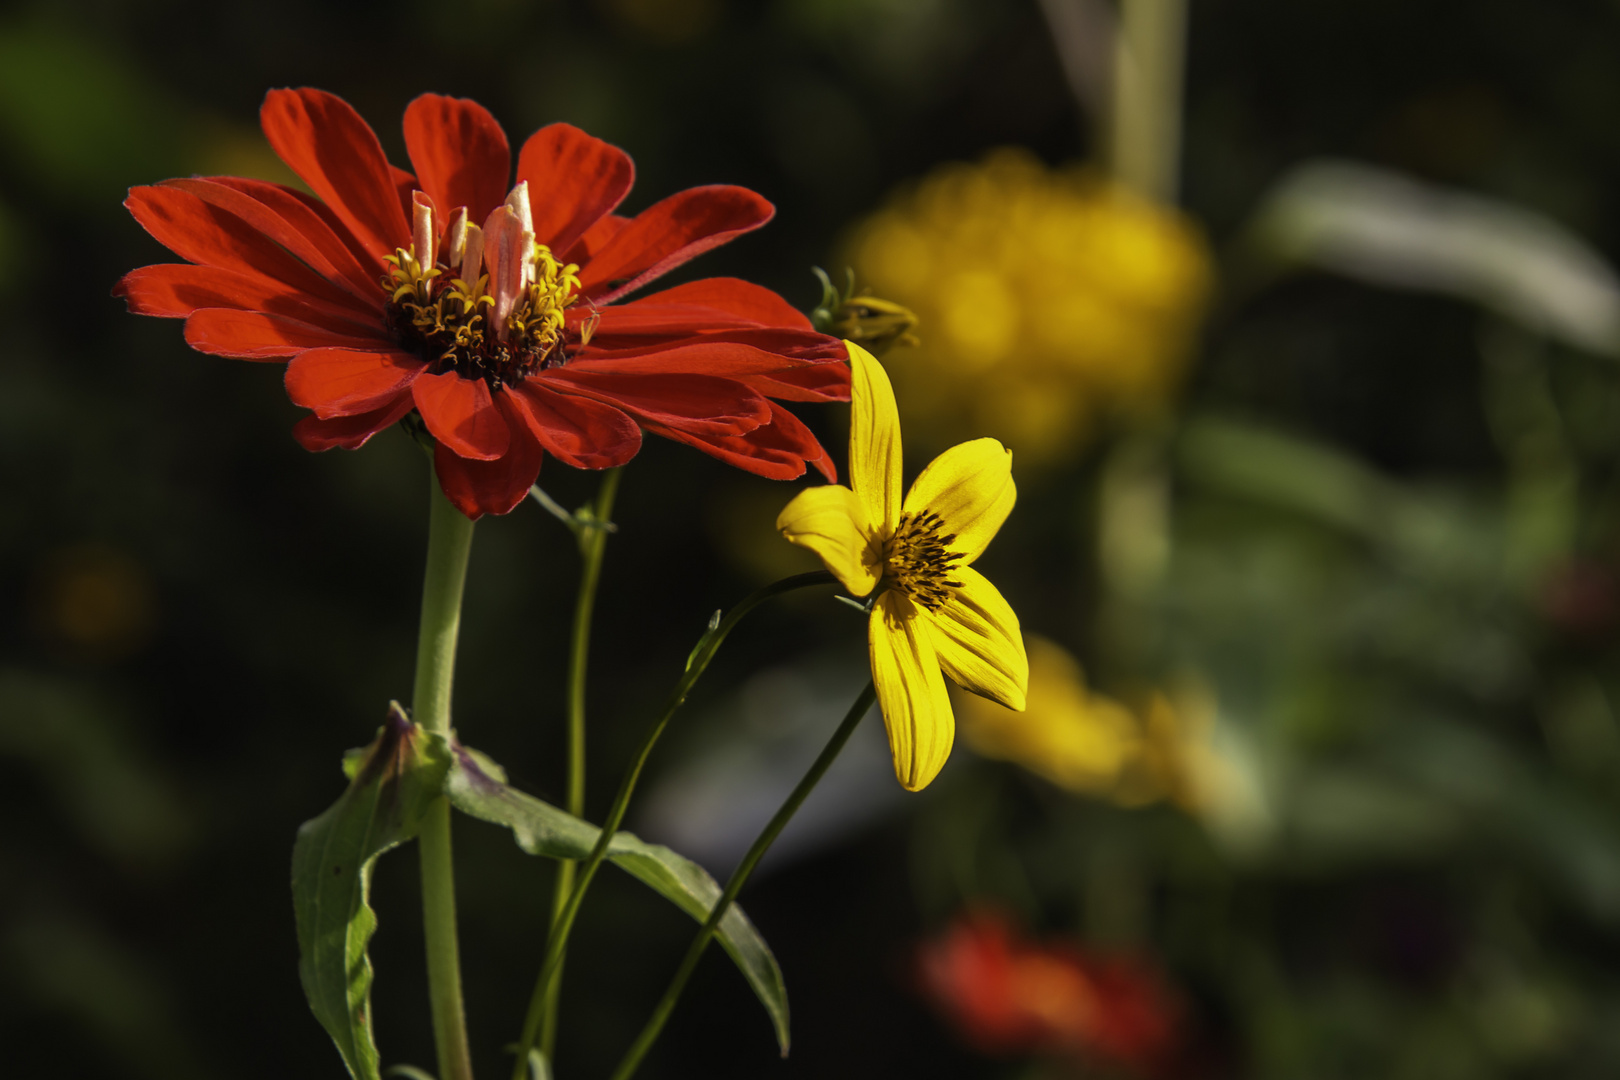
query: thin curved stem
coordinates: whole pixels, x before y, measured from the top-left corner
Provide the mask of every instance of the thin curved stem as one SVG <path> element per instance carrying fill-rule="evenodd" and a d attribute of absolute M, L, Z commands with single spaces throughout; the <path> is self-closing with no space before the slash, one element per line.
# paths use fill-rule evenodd
<path fill-rule="evenodd" d="M 869 682 L 812 766 L 760 834 L 730 878 L 724 891 L 690 945 L 675 975 L 645 1026 L 612 1075 L 612 1080 L 629 1080 L 661 1032 L 709 943 L 713 938 L 721 921 L 758 863 L 820 781 L 875 701 L 875 686 Z"/>
<path fill-rule="evenodd" d="M 751 611 L 766 600 L 799 588 L 836 583 L 835 577 L 823 570 L 792 576 L 759 589 L 737 605 L 721 620 L 719 611 L 689 657 L 686 668 L 670 694 L 658 718 L 650 725 L 620 786 L 595 846 L 580 868 L 574 889 L 553 927 L 517 1049 L 513 1080 L 525 1080 L 529 1051 L 536 1045 L 543 1016 L 545 998 L 566 950 L 567 939 L 594 876 L 605 857 L 609 843 L 621 825 L 640 775 L 657 741 L 732 629 Z"/>
<path fill-rule="evenodd" d="M 582 527 L 579 543 L 582 559 L 582 574 L 574 613 L 567 686 L 567 737 L 568 755 L 567 810 L 576 817 L 584 816 L 586 770 L 585 689 L 591 624 L 610 521 L 622 470 L 614 467 L 605 473 L 591 511 L 591 524 Z M 545 995 L 540 1043 L 541 1054 L 549 1061 L 554 1054 L 562 970 L 560 965 Z M 569 859 L 559 864 L 552 905 L 552 929 L 553 934 L 573 888 L 577 863 Z"/>
<path fill-rule="evenodd" d="M 447 500 L 436 478 L 431 477 L 431 508 L 413 701 L 414 720 L 428 732 L 449 734 L 451 730 L 451 696 L 463 590 L 474 524 Z M 419 834 L 424 926 L 430 997 L 440 1078 L 444 1080 L 472 1080 L 460 976 L 451 839 L 451 810 L 447 799 L 441 796 L 428 807 Z"/>

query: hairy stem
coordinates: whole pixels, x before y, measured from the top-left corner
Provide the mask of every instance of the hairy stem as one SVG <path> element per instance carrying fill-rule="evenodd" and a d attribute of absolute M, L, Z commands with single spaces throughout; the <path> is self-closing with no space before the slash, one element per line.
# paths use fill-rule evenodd
<path fill-rule="evenodd" d="M 568 937 L 593 878 L 605 857 L 608 845 L 622 823 L 635 788 L 650 754 L 669 722 L 709 664 L 722 642 L 741 619 L 766 599 L 803 587 L 837 583 L 834 577 L 823 570 L 790 577 L 761 588 L 737 605 L 724 619 L 714 622 L 688 658 L 687 668 L 671 692 L 658 718 L 650 725 L 619 788 L 596 845 L 581 866 L 574 888 L 553 927 L 517 1050 L 513 1080 L 525 1080 L 529 1051 L 536 1045 L 543 1016 L 545 998 L 559 968 Z"/>
<path fill-rule="evenodd" d="M 755 841 L 731 876 L 722 895 L 691 943 L 676 973 L 648 1021 L 612 1075 L 612 1080 L 629 1080 L 664 1027 L 688 981 L 726 913 L 757 864 L 823 777 L 875 700 L 875 686 L 868 683 L 816 760 Z"/>
<path fill-rule="evenodd" d="M 462 597 L 474 524 L 448 501 L 435 478 L 431 477 L 430 525 L 420 624 L 413 706 L 414 720 L 430 733 L 451 733 L 451 694 Z M 442 796 L 428 808 L 419 836 L 424 926 L 430 995 L 440 1078 L 444 1080 L 471 1080 L 472 1072 L 466 1032 L 459 966 L 449 802 Z"/>

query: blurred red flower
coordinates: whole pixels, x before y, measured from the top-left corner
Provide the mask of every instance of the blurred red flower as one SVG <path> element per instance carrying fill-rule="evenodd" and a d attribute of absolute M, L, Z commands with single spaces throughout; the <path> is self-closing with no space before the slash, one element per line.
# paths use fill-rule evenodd
<path fill-rule="evenodd" d="M 147 266 L 124 276 L 115 289 L 135 313 L 186 319 L 185 340 L 201 352 L 256 360 L 290 358 L 284 381 L 291 401 L 314 412 L 294 429 L 306 449 L 353 448 L 415 411 L 436 441 L 435 468 L 448 497 L 469 517 L 512 510 L 535 480 L 545 452 L 581 469 L 619 466 L 638 452 L 642 429 L 683 442 L 747 471 L 782 480 L 802 475 L 808 462 L 835 479 L 830 459 L 807 428 L 777 402 L 847 400 L 845 349 L 770 290 L 728 277 L 696 281 L 622 304 L 615 301 L 688 260 L 770 220 L 775 208 L 747 188 L 713 185 L 681 191 L 629 219 L 612 213 L 633 185 L 633 165 L 626 153 L 567 124 L 551 124 L 532 135 L 519 151 L 514 189 L 508 141 L 490 113 L 469 100 L 423 94 L 405 112 L 405 141 L 416 175 L 389 164 L 373 131 L 343 99 L 315 89 L 270 91 L 260 121 L 272 148 L 319 198 L 275 183 L 232 177 L 180 179 L 132 189 L 125 204 L 150 234 L 189 263 Z"/>
<path fill-rule="evenodd" d="M 1576 558 L 1556 565 L 1544 577 L 1534 598 L 1543 617 L 1558 630 L 1573 638 L 1589 640 L 1601 639 L 1613 631 L 1620 612 L 1620 585 L 1613 570 L 1606 563 L 1588 558 Z"/>
<path fill-rule="evenodd" d="M 969 1044 L 989 1054 L 1038 1054 L 1109 1063 L 1136 1073 L 1151 1073 L 1167 1062 L 1179 1038 L 1179 1014 L 1172 994 L 1152 969 L 1137 957 L 1092 955 L 1064 943 L 1039 943 L 1020 938 L 1007 919 L 995 912 L 981 910 L 959 917 L 942 936 L 920 948 L 919 966 L 924 990 L 946 1014 Z"/>

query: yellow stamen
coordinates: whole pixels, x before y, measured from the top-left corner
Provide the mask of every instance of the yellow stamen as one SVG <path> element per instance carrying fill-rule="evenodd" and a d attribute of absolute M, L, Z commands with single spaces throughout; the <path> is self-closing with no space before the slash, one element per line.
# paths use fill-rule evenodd
<path fill-rule="evenodd" d="M 577 297 L 580 287 L 577 265 L 560 263 L 524 226 L 530 217 L 526 190 L 521 184 L 491 215 L 483 230 L 467 221 L 465 207 L 453 211 L 441 243 L 437 233 L 440 216 L 421 192 L 414 197 L 413 243 L 387 257 L 381 284 L 390 297 L 390 321 L 402 344 L 438 365 L 434 370 L 486 378 L 493 388 L 564 361 L 566 310 Z"/>
<path fill-rule="evenodd" d="M 904 513 L 887 547 L 883 576 L 894 587 L 905 593 L 915 602 L 931 610 L 938 610 L 951 596 L 950 590 L 962 587 L 961 583 L 950 579 L 955 567 L 963 558 L 962 554 L 951 550 L 950 545 L 956 538 L 954 534 L 940 535 L 941 517 L 929 509 L 921 513 Z"/>

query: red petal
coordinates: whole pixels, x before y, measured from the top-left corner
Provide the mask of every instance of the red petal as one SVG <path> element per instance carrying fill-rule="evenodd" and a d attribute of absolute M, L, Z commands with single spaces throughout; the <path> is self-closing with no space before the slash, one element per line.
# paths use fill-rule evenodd
<path fill-rule="evenodd" d="M 780 372 L 799 366 L 805 362 L 743 344 L 699 339 L 688 343 L 626 354 L 598 357 L 589 353 L 568 363 L 569 371 L 614 374 L 684 373 L 732 378 L 748 375 Z"/>
<path fill-rule="evenodd" d="M 373 306 L 382 307 L 386 294 L 378 282 L 384 267 L 355 237 L 325 204 L 304 192 L 271 182 L 235 177 L 210 177 L 208 183 L 239 191 L 258 201 L 281 217 L 313 244 L 336 273 L 327 275 Z"/>
<path fill-rule="evenodd" d="M 776 399 L 796 401 L 834 402 L 848 401 L 850 397 L 850 373 L 847 364 L 836 362 L 824 362 L 805 365 L 772 375 L 747 377 L 744 381 L 767 396 Z"/>
<path fill-rule="evenodd" d="M 368 249 L 380 257 L 410 243 L 410 227 L 401 204 L 395 178 L 374 132 L 347 102 L 325 91 L 305 88 L 270 91 L 260 111 L 261 126 L 275 153 L 323 199 Z"/>
<path fill-rule="evenodd" d="M 620 408 L 649 424 L 660 424 L 703 435 L 719 436 L 741 434 L 769 421 L 770 403 L 755 391 L 733 380 L 692 374 L 621 375 L 574 371 L 572 365 L 531 378 L 561 392 L 591 397 Z"/>
<path fill-rule="evenodd" d="M 772 290 L 739 279 L 722 277 L 699 280 L 646 296 L 632 303 L 604 310 L 603 331 L 607 331 L 607 314 L 611 312 L 623 316 L 638 308 L 656 310 L 666 306 L 700 310 L 712 320 L 707 325 L 716 327 L 751 325 L 788 328 L 809 331 L 814 329 L 809 318 Z"/>
<path fill-rule="evenodd" d="M 771 479 L 793 479 L 803 475 L 807 463 L 815 465 L 829 481 L 836 481 L 836 471 L 828 455 L 805 426 L 788 411 L 772 404 L 773 421 L 744 435 L 734 436 L 706 437 L 672 427 L 649 425 L 649 431 L 692 446 L 726 463 Z"/>
<path fill-rule="evenodd" d="M 280 200 L 260 188 L 268 188 L 303 206 L 325 224 L 362 269 L 367 281 L 373 281 L 381 271 L 381 257 L 369 249 L 349 228 L 327 204 L 308 192 L 285 185 L 234 177 L 214 177 L 214 181 L 246 191 L 270 205 L 278 207 Z"/>
<path fill-rule="evenodd" d="M 642 212 L 616 234 L 593 259 L 583 264 L 580 276 L 582 292 L 599 304 L 607 303 L 704 252 L 765 224 L 775 214 L 771 203 L 746 188 L 722 185 L 692 188 L 665 199 Z"/>
<path fill-rule="evenodd" d="M 323 419 L 318 416 L 307 416 L 294 426 L 294 438 L 307 450 L 317 452 L 334 448 L 357 449 L 377 433 L 393 425 L 415 406 L 410 394 L 401 394 L 392 404 L 381 409 L 356 415 Z"/>
<path fill-rule="evenodd" d="M 634 179 L 634 164 L 625 152 L 566 123 L 553 123 L 532 134 L 520 151 L 517 174 L 519 180 L 528 182 L 536 240 L 549 246 L 555 252 L 567 251 L 602 218 L 616 208 L 631 189 Z"/>
<path fill-rule="evenodd" d="M 182 318 L 201 308 L 230 308 L 283 315 L 345 334 L 361 334 L 380 327 L 379 319 L 362 316 L 353 309 L 331 305 L 267 278 L 226 269 L 186 264 L 161 264 L 137 269 L 126 275 L 114 288 L 113 295 L 125 298 L 131 313 L 159 317 Z"/>
<path fill-rule="evenodd" d="M 542 448 L 523 421 L 516 415 L 507 393 L 501 393 L 495 397 L 496 407 L 501 409 L 512 435 L 508 452 L 495 461 L 478 461 L 459 456 L 441 443 L 435 449 L 435 468 L 442 487 L 450 501 L 467 516 L 475 520 L 484 513 L 506 514 L 521 502 L 536 479 L 543 459 Z"/>
<path fill-rule="evenodd" d="M 353 416 L 393 406 L 400 395 L 409 398 L 410 385 L 425 367 L 423 362 L 403 352 L 371 352 L 334 348 L 320 348 L 300 353 L 289 362 L 283 381 L 292 403 L 311 409 L 323 420 L 338 416 Z"/>
<path fill-rule="evenodd" d="M 722 335 L 706 335 L 675 345 L 663 344 L 618 352 L 604 352 L 591 348 L 569 364 L 569 371 L 619 374 L 685 373 L 733 378 L 771 397 L 808 401 L 839 401 L 848 399 L 849 374 L 841 344 L 837 343 L 834 357 L 808 359 L 767 350 L 744 343 L 724 340 Z M 767 333 L 799 334 L 799 331 L 763 331 Z"/>
<path fill-rule="evenodd" d="M 640 428 L 630 416 L 615 407 L 591 399 L 558 393 L 535 380 L 524 380 L 511 388 L 515 409 L 547 452 L 575 468 L 600 469 L 624 464 L 638 452 L 641 442 Z"/>
<path fill-rule="evenodd" d="M 445 219 L 458 207 L 467 206 L 469 222 L 480 223 L 506 196 L 511 169 L 509 144 L 499 125 L 486 109 L 472 101 L 435 94 L 424 94 L 411 101 L 404 116 L 404 133 L 408 153 L 425 192 L 433 198 Z"/>
<path fill-rule="evenodd" d="M 345 289 L 350 304 L 369 311 L 380 311 L 384 306 L 384 294 L 377 280 L 378 273 L 366 273 L 323 221 L 294 200 L 283 200 L 287 210 L 299 217 L 300 223 L 316 234 L 312 236 L 258 199 L 234 186 L 209 179 L 167 180 L 161 186 L 185 191 L 234 215 L 306 264 L 325 280 Z M 335 263 L 328 255 L 328 249 L 341 260 Z"/>
<path fill-rule="evenodd" d="M 495 460 L 505 455 L 509 447 L 509 426 L 496 408 L 487 382 L 480 378 L 464 378 L 454 372 L 441 374 L 423 374 L 413 382 L 413 393 L 417 406 L 430 433 L 442 444 L 460 456 L 480 460 Z"/>
<path fill-rule="evenodd" d="M 410 222 L 414 220 L 413 196 L 421 187 L 414 174 L 389 163 L 389 172 L 405 221 Z"/>
<path fill-rule="evenodd" d="M 838 475 L 834 461 L 807 426 L 794 414 L 773 403 L 773 420 L 769 427 L 771 439 L 781 439 L 779 446 L 793 449 L 802 455 L 806 463 L 816 468 L 829 483 L 837 483 Z"/>
<path fill-rule="evenodd" d="M 578 355 L 591 360 L 637 356 L 702 343 L 712 344 L 729 343 L 763 350 L 797 362 L 847 361 L 847 351 L 841 341 L 813 331 L 763 327 L 689 331 L 677 336 L 654 334 L 647 335 L 594 332 L 588 347 Z M 585 319 L 571 320 L 571 325 L 582 325 Z M 617 305 L 601 310 L 605 313 L 616 309 Z"/>
<path fill-rule="evenodd" d="M 288 357 L 309 349 L 334 348 L 362 351 L 385 351 L 395 348 L 378 327 L 376 335 L 349 334 L 278 315 L 223 308 L 205 308 L 193 312 L 185 322 L 185 341 L 193 348 L 209 354 L 251 359 L 271 359 Z"/>
<path fill-rule="evenodd" d="M 594 225 L 563 255 L 559 256 L 562 262 L 584 265 L 599 252 L 625 227 L 630 223 L 630 218 L 609 214 L 602 218 Z"/>
<path fill-rule="evenodd" d="M 189 262 L 250 273 L 341 306 L 358 307 L 355 295 L 329 281 L 269 237 L 234 214 L 201 199 L 194 193 L 171 185 L 132 188 L 124 204 L 152 237 Z"/>

